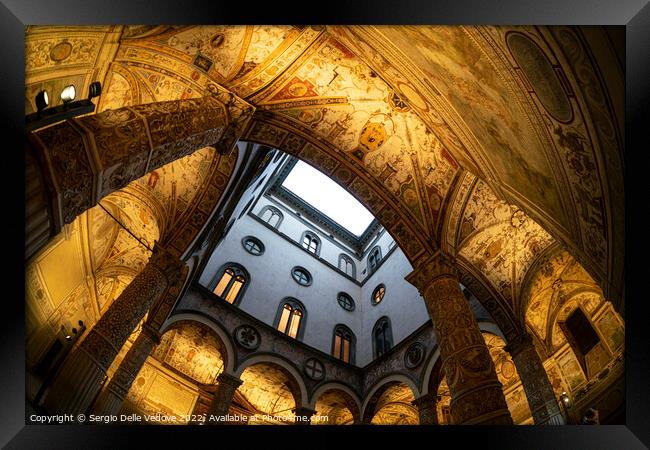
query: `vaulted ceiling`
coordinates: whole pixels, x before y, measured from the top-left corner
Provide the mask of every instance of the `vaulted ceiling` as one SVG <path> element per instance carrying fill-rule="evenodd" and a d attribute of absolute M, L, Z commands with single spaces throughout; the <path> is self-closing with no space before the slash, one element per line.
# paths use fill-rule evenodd
<path fill-rule="evenodd" d="M 83 94 L 93 80 L 101 80 L 104 87 L 97 111 L 151 102 L 205 96 L 208 83 L 216 82 L 258 108 L 243 138 L 273 146 L 305 159 L 345 187 L 372 211 L 395 238 L 413 264 L 439 247 L 454 253 L 478 273 L 513 316 L 519 313 L 523 282 L 535 260 L 552 245 L 563 246 L 616 303 L 621 303 L 623 275 L 622 73 L 605 29 L 563 27 L 417 26 L 108 26 L 100 27 L 28 27 L 26 38 L 26 110 L 32 111 L 35 92 L 47 88 L 52 99 L 62 86 L 73 82 Z M 132 225 L 128 228 L 146 243 L 167 235 L 186 220 L 203 182 L 224 172 L 212 149 L 205 149 L 158 170 L 101 202 L 104 207 Z M 95 268 L 119 256 L 123 233 L 100 210 L 89 212 L 96 237 L 91 238 Z"/>

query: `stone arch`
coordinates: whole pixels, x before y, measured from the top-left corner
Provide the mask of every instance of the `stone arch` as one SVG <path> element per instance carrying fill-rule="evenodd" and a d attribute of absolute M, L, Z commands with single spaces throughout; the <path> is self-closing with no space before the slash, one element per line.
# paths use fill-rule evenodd
<path fill-rule="evenodd" d="M 258 364 L 270 364 L 275 366 L 287 375 L 290 382 L 290 388 L 295 401 L 296 407 L 302 406 L 309 398 L 305 382 L 299 370 L 292 363 L 281 356 L 263 353 L 255 353 L 241 361 L 232 374 L 238 377 L 248 368 Z"/>
<path fill-rule="evenodd" d="M 224 362 L 224 372 L 230 374 L 234 372 L 234 365 L 237 355 L 234 344 L 226 330 L 218 323 L 202 315 L 184 312 L 179 314 L 174 314 L 166 320 L 160 330 L 160 333 L 163 334 L 168 331 L 185 323 L 199 323 L 211 329 L 217 337 L 222 345 Z"/>
<path fill-rule="evenodd" d="M 361 402 L 357 394 L 347 386 L 338 382 L 326 382 L 320 385 L 312 394 L 308 407 L 312 409 L 316 410 L 316 405 L 318 401 L 324 394 L 332 392 L 337 392 L 343 399 L 353 418 L 353 423 L 359 423 L 361 419 Z"/>
<path fill-rule="evenodd" d="M 384 191 L 383 186 L 366 168 L 345 158 L 339 150 L 319 137 L 313 130 L 288 123 L 281 115 L 271 111 L 256 110 L 251 123 L 242 139 L 272 147 L 296 157 L 314 167 L 343 187 L 372 213 L 398 244 L 414 268 L 418 259 L 424 259 L 435 250 L 425 230 L 416 228 L 417 222 L 403 212 L 404 208 L 391 196 Z"/>
<path fill-rule="evenodd" d="M 369 423 L 376 411 L 374 410 L 377 401 L 387 388 L 398 384 L 403 384 L 410 388 L 414 398 L 420 398 L 420 391 L 417 387 L 415 382 L 407 375 L 399 373 L 393 373 L 376 382 L 368 391 L 362 404 L 361 415 L 363 423 Z"/>

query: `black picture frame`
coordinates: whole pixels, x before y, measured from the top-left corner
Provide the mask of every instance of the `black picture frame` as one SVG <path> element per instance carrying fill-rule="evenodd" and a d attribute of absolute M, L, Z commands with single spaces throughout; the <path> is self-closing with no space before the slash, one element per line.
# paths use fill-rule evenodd
<path fill-rule="evenodd" d="M 650 146 L 648 127 L 650 111 L 650 5 L 644 0 L 601 1 L 597 0 L 502 0 L 489 5 L 480 0 L 446 0 L 435 2 L 423 0 L 384 0 L 347 2 L 337 1 L 280 4 L 271 2 L 253 6 L 242 2 L 221 2 L 206 0 L 171 1 L 119 0 L 104 1 L 74 0 L 2 0 L 0 7 L 1 52 L 0 87 L 2 104 L 0 121 L 5 128 L 5 176 L 1 177 L 5 204 L 4 276 L 8 287 L 4 295 L 0 377 L 0 445 L 7 448 L 114 448 L 186 446 L 197 439 L 205 439 L 215 445 L 222 441 L 242 449 L 251 435 L 263 442 L 282 442 L 290 436 L 296 444 L 313 446 L 314 442 L 333 443 L 344 439 L 349 443 L 353 433 L 384 445 L 437 446 L 444 440 L 458 449 L 473 445 L 501 449 L 640 449 L 650 445 L 650 342 L 645 285 L 649 277 L 644 213 L 647 208 L 642 171 L 647 165 L 641 160 Z M 503 427 L 304 427 L 280 430 L 274 427 L 256 427 L 256 431 L 236 429 L 213 429 L 191 426 L 184 427 L 69 425 L 25 425 L 25 406 L 24 247 L 18 235 L 24 230 L 23 215 L 24 203 L 18 183 L 24 183 L 21 176 L 24 120 L 24 26 L 30 24 L 112 24 L 273 23 L 478 24 L 533 24 L 626 25 L 626 144 L 625 154 L 626 236 L 626 426 Z"/>

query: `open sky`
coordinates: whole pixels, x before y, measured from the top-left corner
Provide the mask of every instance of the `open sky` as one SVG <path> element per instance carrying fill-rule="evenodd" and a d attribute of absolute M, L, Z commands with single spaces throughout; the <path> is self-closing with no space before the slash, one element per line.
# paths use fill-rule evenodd
<path fill-rule="evenodd" d="M 357 236 L 362 234 L 374 218 L 370 212 L 344 189 L 321 172 L 302 161 L 298 161 L 285 180 L 282 185 L 289 190 L 345 228 Z"/>

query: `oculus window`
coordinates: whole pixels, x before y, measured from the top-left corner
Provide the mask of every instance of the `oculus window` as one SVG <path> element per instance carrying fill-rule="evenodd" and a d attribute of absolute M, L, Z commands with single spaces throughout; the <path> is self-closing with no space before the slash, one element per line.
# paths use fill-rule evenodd
<path fill-rule="evenodd" d="M 352 298 L 347 294 L 343 292 L 340 292 L 337 297 L 337 301 L 340 306 L 344 309 L 348 311 L 353 311 L 355 308 L 355 304 Z"/>
<path fill-rule="evenodd" d="M 305 268 L 297 266 L 293 268 L 291 273 L 294 280 L 300 285 L 307 286 L 311 285 L 312 281 L 312 276 Z"/>
<path fill-rule="evenodd" d="M 264 253 L 265 249 L 264 244 L 260 240 L 256 238 L 251 236 L 247 236 L 242 240 L 242 244 L 246 251 L 251 254 L 258 256 Z"/>
<path fill-rule="evenodd" d="M 373 305 L 376 305 L 380 303 L 383 299 L 385 295 L 385 288 L 384 284 L 380 284 L 380 285 L 376 287 L 372 294 L 372 296 L 371 300 Z"/>

